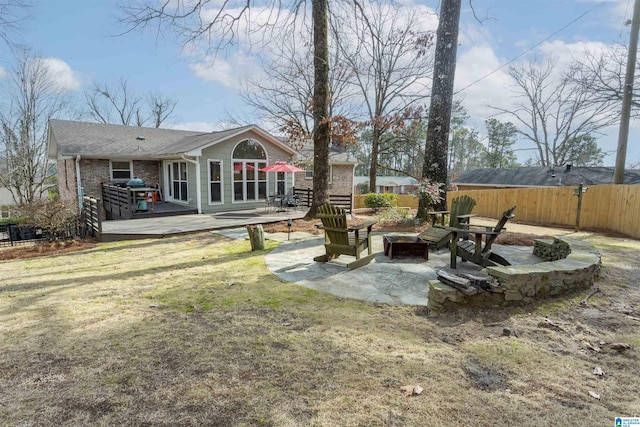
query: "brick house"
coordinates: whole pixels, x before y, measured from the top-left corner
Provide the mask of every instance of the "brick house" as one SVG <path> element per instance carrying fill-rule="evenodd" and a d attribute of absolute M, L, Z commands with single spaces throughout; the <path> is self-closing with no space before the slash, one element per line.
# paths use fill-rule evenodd
<path fill-rule="evenodd" d="M 329 152 L 329 182 L 327 194 L 344 195 L 353 194 L 354 190 L 354 174 L 356 162 L 355 157 L 338 145 L 331 145 Z M 305 189 L 312 188 L 313 184 L 313 144 L 310 140 L 302 148 L 298 149 L 297 162 L 298 166 L 305 169 L 305 173 L 296 173 L 294 177 L 294 184 L 295 188 Z"/>
<path fill-rule="evenodd" d="M 279 161 L 297 163 L 300 157 L 304 163 L 309 153 L 295 151 L 283 141 L 255 125 L 251 125 L 218 132 L 202 132 L 93 123 L 52 119 L 49 121 L 48 156 L 57 161 L 59 193 L 63 200 L 79 200 L 83 195 L 101 197 L 101 184 L 121 184 L 134 177 L 142 179 L 147 186 L 158 188 L 161 200 L 193 208 L 200 213 L 209 213 L 260 208 L 264 206 L 267 196 L 283 189 L 287 194 L 294 187 L 306 188 L 312 186 L 312 177 L 304 173 L 266 173 L 258 170 Z M 348 162 L 337 152 L 331 157 L 333 175 L 330 191 L 351 195 L 355 162 Z"/>

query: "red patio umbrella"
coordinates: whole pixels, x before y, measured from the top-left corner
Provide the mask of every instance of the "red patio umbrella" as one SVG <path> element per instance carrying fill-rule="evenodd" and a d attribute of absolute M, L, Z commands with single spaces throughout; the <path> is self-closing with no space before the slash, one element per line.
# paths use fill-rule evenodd
<path fill-rule="evenodd" d="M 285 162 L 277 162 L 273 164 L 259 169 L 259 171 L 264 172 L 305 172 L 305 169 L 300 168 L 289 164 Z"/>

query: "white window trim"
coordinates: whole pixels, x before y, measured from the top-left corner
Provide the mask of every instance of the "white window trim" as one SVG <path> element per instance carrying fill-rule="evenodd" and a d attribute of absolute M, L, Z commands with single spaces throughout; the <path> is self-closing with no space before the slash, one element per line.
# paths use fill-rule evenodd
<path fill-rule="evenodd" d="M 224 187 L 223 161 L 222 159 L 208 159 L 207 175 L 208 197 L 208 203 L 211 207 L 211 205 L 223 205 L 225 200 Z M 211 199 L 211 162 L 218 162 L 220 165 L 220 170 L 221 202 L 212 202 Z"/>
<path fill-rule="evenodd" d="M 189 181 L 188 162 L 185 160 L 172 160 L 170 163 L 173 172 L 173 165 L 176 163 L 180 164 L 183 163 L 185 164 L 186 179 L 185 181 L 187 184 L 187 201 L 180 199 L 176 198 L 175 190 L 173 188 L 173 183 L 175 180 L 173 176 L 169 177 L 169 182 L 172 187 L 172 202 L 178 204 L 189 205 Z M 178 182 L 183 182 L 183 180 L 178 179 Z M 178 168 L 180 169 L 180 165 Z"/>
<path fill-rule="evenodd" d="M 329 175 L 328 184 L 332 184 L 333 170 L 333 165 L 330 164 L 329 167 Z M 305 169 L 305 175 L 304 179 L 309 180 L 313 180 L 314 172 L 312 168 L 311 172 L 312 176 L 310 177 L 307 176 L 307 172 Z"/>
<path fill-rule="evenodd" d="M 117 160 L 110 159 L 109 162 L 109 169 L 110 181 L 114 182 L 118 182 L 119 181 L 124 182 L 128 181 L 134 177 L 133 162 L 132 160 L 128 160 L 129 166 L 130 177 L 129 179 L 125 179 L 117 178 L 119 179 L 114 179 L 113 174 L 113 162 L 123 162 L 121 163 L 127 162 L 127 160 Z M 119 170 L 124 170 L 122 169 L 116 169 Z"/>
<path fill-rule="evenodd" d="M 259 203 L 263 202 L 269 197 L 269 183 L 268 172 L 263 180 L 258 179 L 259 167 L 260 163 L 268 164 L 267 160 L 263 159 L 234 159 L 231 160 L 231 165 L 230 169 L 232 186 L 231 191 L 231 203 L 234 204 Z M 243 179 L 240 181 L 235 181 L 234 174 L 234 164 L 236 163 L 249 164 L 254 167 L 256 167 L 256 179 L 253 181 L 256 185 L 256 191 L 257 199 L 246 200 L 246 195 L 244 191 L 247 183 L 246 173 L 243 174 Z M 235 197 L 235 183 L 242 182 L 243 186 L 243 199 L 238 201 Z M 265 188 L 266 190 L 265 199 L 259 199 L 259 184 L 261 181 L 265 182 Z M 246 171 L 245 167 L 242 171 Z"/>

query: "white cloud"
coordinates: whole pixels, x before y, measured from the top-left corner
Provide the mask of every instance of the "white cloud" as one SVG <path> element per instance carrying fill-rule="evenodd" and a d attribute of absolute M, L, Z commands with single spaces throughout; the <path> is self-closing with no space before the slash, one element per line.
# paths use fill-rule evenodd
<path fill-rule="evenodd" d="M 237 53 L 227 60 L 210 56 L 198 63 L 191 64 L 190 67 L 194 72 L 196 76 L 206 81 L 216 82 L 228 88 L 238 89 L 241 82 L 249 78 L 254 78 L 262 72 L 259 67 L 250 56 L 241 53 Z"/>
<path fill-rule="evenodd" d="M 502 63 L 491 46 L 487 44 L 480 44 L 466 49 L 459 55 L 456 70 L 455 91 L 463 90 L 458 96 L 463 98 L 463 104 L 468 111 L 471 117 L 475 118 L 477 122 L 481 123 L 488 118 L 495 115 L 496 111 L 489 106 L 501 107 L 505 108 L 512 103 L 509 86 L 511 79 L 505 68 L 495 71 Z M 477 130 L 482 130 L 483 126 Z"/>
<path fill-rule="evenodd" d="M 2 67 L 0 67 L 0 79 L 6 78 L 8 75 L 7 71 Z"/>
<path fill-rule="evenodd" d="M 82 82 L 78 73 L 72 70 L 70 66 L 61 59 L 48 57 L 50 58 L 39 58 L 38 60 L 48 69 L 49 75 L 53 82 L 55 89 L 61 92 L 71 91 L 78 89 L 82 86 Z"/>

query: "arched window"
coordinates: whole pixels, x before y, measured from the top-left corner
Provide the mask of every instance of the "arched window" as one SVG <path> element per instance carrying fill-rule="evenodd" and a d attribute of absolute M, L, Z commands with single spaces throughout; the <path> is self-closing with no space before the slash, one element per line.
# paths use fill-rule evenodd
<path fill-rule="evenodd" d="M 250 201 L 265 200 L 267 195 L 267 174 L 258 170 L 266 166 L 266 153 L 262 145 L 255 141 L 250 140 L 246 140 L 237 144 L 232 153 L 233 163 L 233 201 L 237 202 Z"/>
<path fill-rule="evenodd" d="M 239 159 L 260 160 L 258 159 L 266 160 L 266 154 L 262 146 L 258 142 L 250 140 L 245 140 L 236 145 L 236 147 L 234 148 L 232 157 L 235 159 Z"/>

